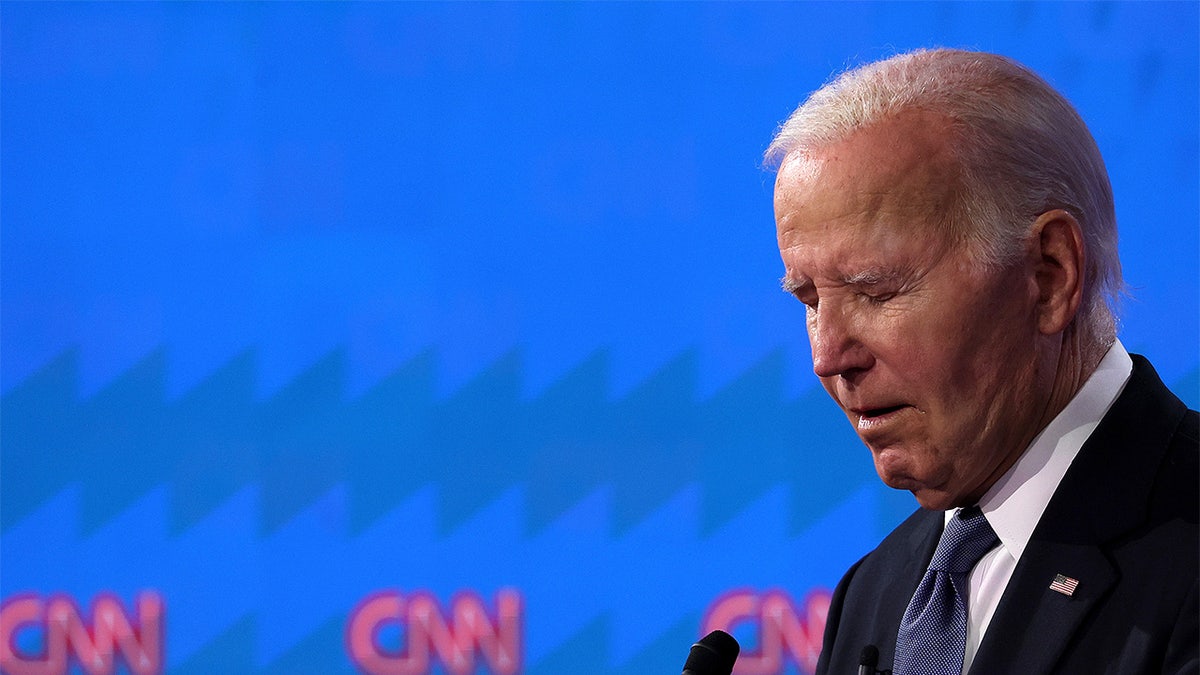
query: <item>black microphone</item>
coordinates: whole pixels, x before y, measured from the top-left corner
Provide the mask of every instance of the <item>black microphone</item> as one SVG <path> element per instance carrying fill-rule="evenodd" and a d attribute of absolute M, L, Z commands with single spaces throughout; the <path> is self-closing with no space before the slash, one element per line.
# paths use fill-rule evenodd
<path fill-rule="evenodd" d="M 875 675 L 879 656 L 878 649 L 873 645 L 867 645 L 861 650 L 860 664 L 856 675 Z"/>
<path fill-rule="evenodd" d="M 740 648 L 735 638 L 720 629 L 711 632 L 693 645 L 683 668 L 682 675 L 731 675 Z"/>

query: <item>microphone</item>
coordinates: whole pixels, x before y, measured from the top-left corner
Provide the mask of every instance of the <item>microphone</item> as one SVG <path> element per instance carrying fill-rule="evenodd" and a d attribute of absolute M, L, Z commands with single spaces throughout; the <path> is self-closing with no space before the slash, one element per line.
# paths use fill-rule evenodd
<path fill-rule="evenodd" d="M 733 667 L 739 652 L 740 648 L 735 638 L 720 629 L 711 632 L 692 646 L 681 675 L 731 675 Z"/>
<path fill-rule="evenodd" d="M 861 650 L 860 664 L 856 675 L 875 675 L 879 654 L 878 649 L 873 645 L 867 645 Z"/>

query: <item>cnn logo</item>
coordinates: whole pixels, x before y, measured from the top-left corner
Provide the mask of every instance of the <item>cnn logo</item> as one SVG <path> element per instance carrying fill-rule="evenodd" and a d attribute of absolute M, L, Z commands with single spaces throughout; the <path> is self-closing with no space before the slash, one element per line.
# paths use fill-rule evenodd
<path fill-rule="evenodd" d="M 802 672 L 814 672 L 819 655 L 831 597 L 827 590 L 817 589 L 810 592 L 799 607 L 782 591 L 774 590 L 763 593 L 743 589 L 726 593 L 714 602 L 704 618 L 702 634 L 718 629 L 757 634 L 757 644 L 751 649 L 742 651 L 735 665 L 734 675 L 782 675 L 787 662 L 795 663 Z"/>
<path fill-rule="evenodd" d="M 164 604 L 161 596 L 154 592 L 143 592 L 136 597 L 132 616 L 111 593 L 100 594 L 93 600 L 90 613 L 83 613 L 73 599 L 65 595 L 53 595 L 46 599 L 33 594 L 22 594 L 6 599 L 0 607 L 0 668 L 6 675 L 65 675 L 73 664 L 88 675 L 112 675 L 121 661 L 133 675 L 159 675 L 163 669 L 163 632 Z M 40 637 L 41 648 L 35 653 L 24 651 L 18 645 L 38 642 Z"/>
<path fill-rule="evenodd" d="M 397 591 L 378 592 L 367 597 L 351 612 L 346 629 L 346 646 L 350 658 L 359 670 L 370 675 L 426 675 L 438 663 L 451 675 L 472 675 L 481 661 L 493 675 L 516 675 L 522 670 L 523 604 L 520 594 L 507 588 L 496 594 L 494 612 L 488 610 L 480 596 L 471 592 L 458 593 L 444 609 L 430 593 L 419 591 L 406 596 Z M 385 647 L 380 634 L 388 630 L 398 630 L 401 644 L 398 649 Z"/>

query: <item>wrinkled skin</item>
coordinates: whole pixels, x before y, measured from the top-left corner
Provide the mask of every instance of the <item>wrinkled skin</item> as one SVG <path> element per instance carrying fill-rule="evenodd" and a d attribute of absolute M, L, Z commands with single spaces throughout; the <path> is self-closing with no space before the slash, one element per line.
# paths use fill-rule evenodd
<path fill-rule="evenodd" d="M 1059 210 L 1032 221 L 1022 258 L 1003 270 L 976 265 L 971 252 L 942 225 L 957 188 L 957 165 L 946 144 L 945 121 L 923 113 L 909 113 L 858 131 L 839 143 L 815 151 L 792 153 L 780 167 L 774 192 L 778 242 L 785 269 L 784 284 L 804 305 L 815 373 L 871 452 L 877 472 L 888 486 L 910 490 L 925 508 L 944 509 L 975 503 L 1010 466 L 1081 385 L 1084 377 L 1066 334 L 1079 304 L 1082 251 L 1077 222 Z"/>

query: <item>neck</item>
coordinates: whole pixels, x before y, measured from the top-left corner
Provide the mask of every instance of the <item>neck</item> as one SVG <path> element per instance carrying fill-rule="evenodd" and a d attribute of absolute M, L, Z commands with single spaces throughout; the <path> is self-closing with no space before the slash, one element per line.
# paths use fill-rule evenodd
<path fill-rule="evenodd" d="M 1115 337 L 1104 339 L 1098 339 L 1091 335 L 1089 331 L 1081 329 L 1079 322 L 1074 322 L 1061 336 L 1057 358 L 1050 366 L 1054 373 L 1054 379 L 1039 428 L 1043 428 L 1060 413 L 1078 392 L 1086 381 L 1096 370 L 1104 356 L 1115 341 Z"/>

